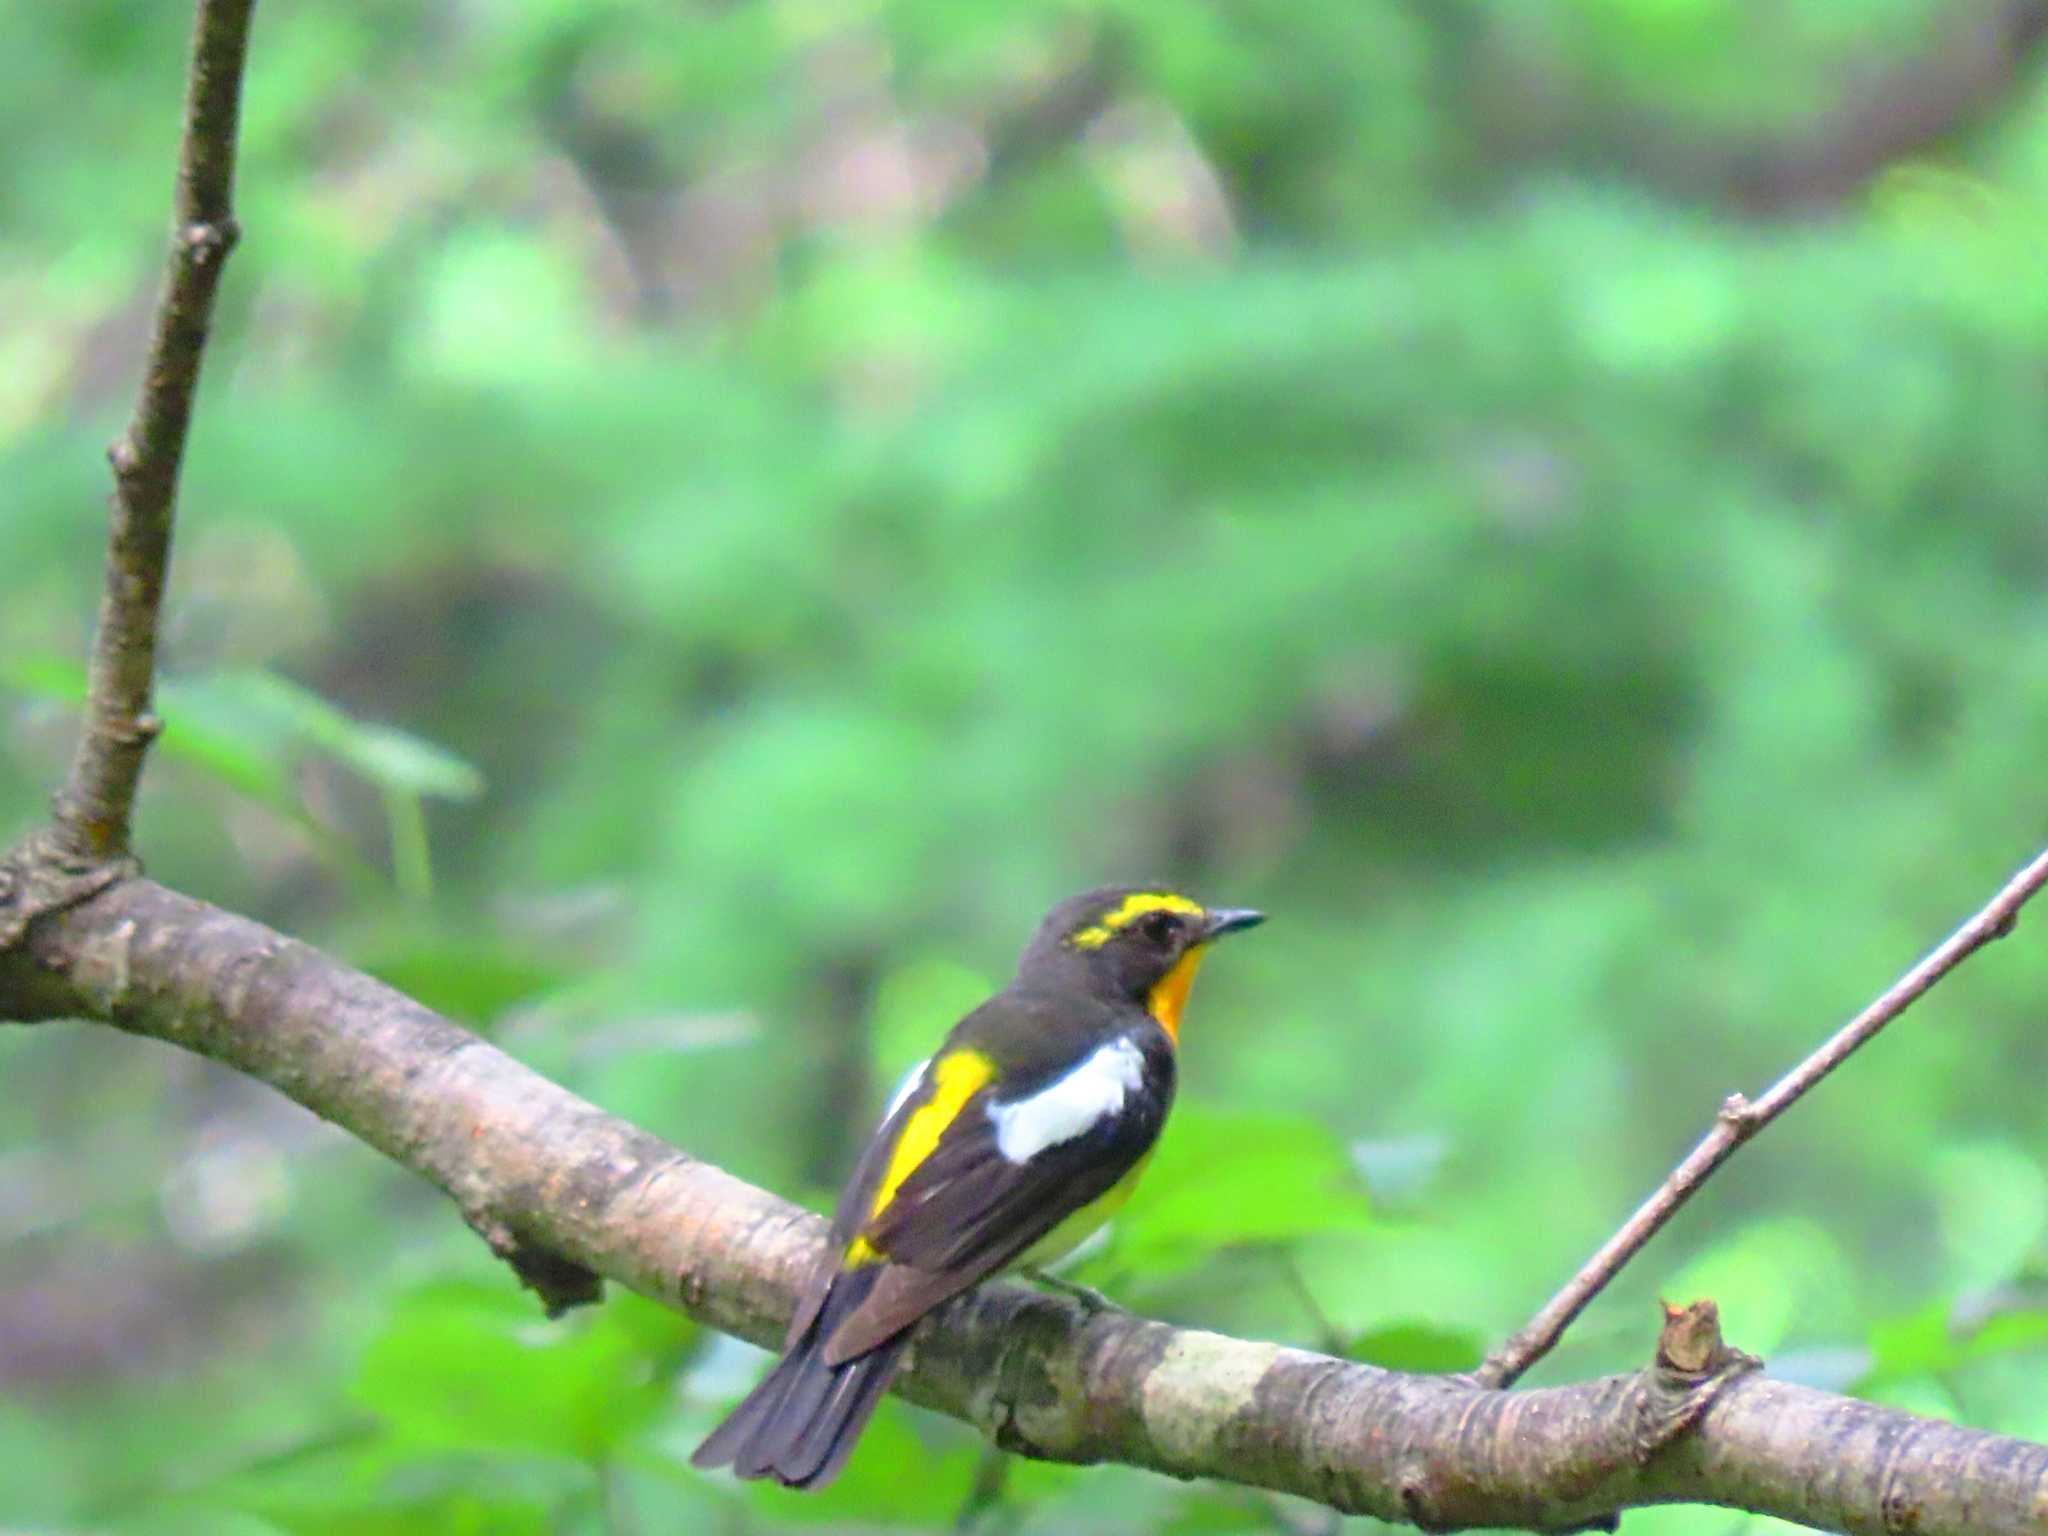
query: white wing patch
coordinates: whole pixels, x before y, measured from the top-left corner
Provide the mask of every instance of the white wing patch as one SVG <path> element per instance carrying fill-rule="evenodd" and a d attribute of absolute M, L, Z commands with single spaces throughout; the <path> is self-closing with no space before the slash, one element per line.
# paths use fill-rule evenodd
<path fill-rule="evenodd" d="M 929 1059 L 913 1064 L 899 1082 L 890 1099 L 881 1118 L 884 1125 L 895 1115 L 921 1083 L 929 1063 Z"/>
<path fill-rule="evenodd" d="M 1067 1073 L 1031 1096 L 1007 1103 L 990 1100 L 987 1111 L 996 1131 L 997 1148 L 1008 1162 L 1021 1165 L 1048 1148 L 1076 1138 L 1119 1112 L 1128 1094 L 1142 1085 L 1145 1059 L 1135 1043 L 1124 1037 L 1098 1048 Z"/>

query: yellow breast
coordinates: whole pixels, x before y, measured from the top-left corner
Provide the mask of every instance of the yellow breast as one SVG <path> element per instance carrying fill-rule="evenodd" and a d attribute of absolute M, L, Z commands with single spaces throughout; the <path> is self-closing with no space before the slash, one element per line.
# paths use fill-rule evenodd
<path fill-rule="evenodd" d="M 1119 1181 L 1093 1202 L 1076 1210 L 1017 1258 L 1008 1268 L 1042 1268 L 1054 1264 L 1072 1252 L 1109 1220 L 1126 1203 L 1153 1154 L 1149 1150 Z"/>

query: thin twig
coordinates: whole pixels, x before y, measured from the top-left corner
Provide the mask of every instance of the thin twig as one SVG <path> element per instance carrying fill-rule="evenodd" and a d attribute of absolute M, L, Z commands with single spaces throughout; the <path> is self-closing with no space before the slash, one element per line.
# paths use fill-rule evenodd
<path fill-rule="evenodd" d="M 1987 943 L 2010 932 L 2023 905 L 2048 884 L 2048 851 L 2044 851 L 2010 880 L 1991 901 L 1800 1064 L 1753 1102 L 1738 1093 L 1725 1100 L 1712 1129 L 1662 1184 L 1527 1325 L 1487 1358 L 1475 1375 L 1482 1385 L 1508 1387 L 1552 1349 L 1567 1327 L 1736 1149 L 1785 1111 L 1953 969 Z"/>
<path fill-rule="evenodd" d="M 1072 1463 L 1115 1462 L 1306 1497 L 1334 1509 L 1433 1529 L 1605 1529 L 1627 1508 L 1691 1500 L 1737 1507 L 1824 1531 L 1914 1530 L 1920 1536 L 2042 1536 L 2041 1490 L 2048 1485 L 2048 1448 L 1775 1381 L 1724 1347 L 1707 1308 L 1667 1318 L 1653 1364 L 1626 1376 L 1510 1394 L 1162 1324 L 996 1281 L 957 1300 L 917 1333 L 903 1393 L 980 1426 L 1013 1452 Z M 94 1017 L 212 1058 L 268 1083 L 446 1190 L 472 1219 L 759 1343 L 778 1342 L 825 1245 L 824 1223 L 579 1099 L 416 1003 L 280 934 L 135 878 L 35 925 L 27 945 L 0 959 L 0 1017 Z M 44 982 L 8 992 L 9 968 L 32 970 Z"/>
<path fill-rule="evenodd" d="M 145 374 L 132 420 L 108 453 L 114 476 L 105 584 L 89 666 L 89 694 L 80 739 L 66 784 L 54 803 L 57 849 L 72 864 L 97 867 L 128 855 L 132 806 L 144 755 L 160 726 L 151 707 L 160 604 L 168 565 L 177 483 L 215 297 L 225 261 L 238 236 L 231 201 L 241 91 L 253 0 L 199 0 L 177 175 L 174 219 L 166 282 L 155 315 Z"/>
<path fill-rule="evenodd" d="M 1316 1347 L 1326 1354 L 1341 1357 L 1346 1353 L 1347 1335 L 1336 1325 L 1313 1292 L 1295 1256 L 1288 1250 L 1279 1250 L 1277 1255 L 1281 1276 L 1308 1318 L 1316 1337 Z"/>

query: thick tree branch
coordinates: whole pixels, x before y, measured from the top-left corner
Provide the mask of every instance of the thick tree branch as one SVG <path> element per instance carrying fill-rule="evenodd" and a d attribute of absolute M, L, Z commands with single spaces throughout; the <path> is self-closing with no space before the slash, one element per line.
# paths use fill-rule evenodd
<path fill-rule="evenodd" d="M 1922 40 L 1912 47 L 1846 53 L 1834 69 L 1839 88 L 1819 81 L 1813 113 L 1802 121 L 1755 128 L 1728 125 L 1654 101 L 1617 105 L 1610 80 L 1557 71 L 1550 50 L 1527 48 L 1524 31 L 1509 24 L 1494 29 L 1466 88 L 1482 104 L 1477 122 L 1487 163 L 1517 177 L 1533 162 L 1563 153 L 1594 168 L 1644 181 L 1660 192 L 1762 219 L 1813 218 L 1852 202 L 1887 168 L 1915 158 L 1940 155 L 1946 142 L 1983 127 L 2002 113 L 2024 109 L 2048 26 L 2048 0 L 1956 0 L 1928 15 Z"/>
<path fill-rule="evenodd" d="M 106 584 L 90 665 L 86 723 L 50 829 L 0 865 L 0 1020 L 82 1015 L 186 1047 L 266 1082 L 437 1184 L 552 1311 L 597 1299 L 606 1275 L 757 1343 L 777 1339 L 822 1240 L 822 1223 L 582 1101 L 405 997 L 269 930 L 129 875 L 132 801 L 149 741 L 156 640 L 181 461 L 221 269 L 236 237 L 231 198 L 240 88 L 253 0 L 199 0 L 169 271 L 134 419 L 110 453 L 115 475 Z M 1773 1382 L 1721 1341 L 1710 1302 L 1669 1315 L 1653 1364 L 1633 1375 L 1536 1392 L 1502 1393 L 1470 1380 L 1404 1376 L 1296 1350 L 1185 1330 L 994 1284 L 956 1301 L 919 1332 L 906 1395 L 980 1425 L 1005 1449 L 1067 1461 L 1116 1460 L 1182 1477 L 1212 1476 L 1439 1530 L 1485 1525 L 1564 1530 L 1606 1525 L 1626 1506 L 1682 1500 L 1716 1502 L 1846 1532 L 2037 1532 L 2048 1519 L 2048 1449 Z M 2048 877 L 2047 855 L 1990 908 L 1754 1107 L 1739 1102 L 1661 1194 L 1675 1206 L 1744 1138 L 1787 1106 L 1955 963 L 1993 936 Z M 1533 1343 L 1532 1360 L 1664 1219 L 1651 1202 L 1641 1231 Z M 1488 1366 L 1503 1381 L 1527 1365 L 1512 1358 Z"/>
<path fill-rule="evenodd" d="M 1735 150 L 1722 170 L 1736 203 L 1766 217 L 1803 214 L 1842 203 L 1887 166 L 1929 150 L 2024 94 L 2030 64 L 2048 30 L 2048 5 L 2041 0 L 2005 0 L 1987 7 L 1958 7 L 1956 14 L 1937 18 L 1927 54 L 1879 73 L 1806 130 L 1782 142 L 1762 142 Z"/>
<path fill-rule="evenodd" d="M 2040 1531 L 2048 1517 L 2048 1449 L 1773 1381 L 1721 1344 L 1710 1311 L 1691 1309 L 1668 1320 L 1655 1364 L 1636 1374 L 1541 1391 L 1495 1392 L 1466 1380 L 1399 1375 L 1299 1350 L 1200 1333 L 995 1283 L 955 1303 L 921 1330 L 903 1390 L 915 1400 L 975 1423 L 1012 1451 L 1071 1462 L 1110 1461 L 1304 1495 L 1335 1508 L 1444 1530 L 1481 1525 L 1556 1530 L 1604 1524 L 1626 1506 L 1677 1501 L 1711 1501 L 1834 1530 L 1984 1536 Z M 269 1083 L 440 1186 L 504 1252 L 556 1258 L 560 1272 L 602 1274 L 757 1343 L 776 1341 L 822 1238 L 823 1223 L 577 1098 L 407 998 L 275 932 L 141 880 L 127 880 L 35 925 L 24 949 L 0 957 L 0 1017 L 90 1016 L 197 1051 Z"/>
<path fill-rule="evenodd" d="M 81 735 L 67 782 L 57 797 L 50 850 L 89 889 L 93 874 L 128 856 L 132 805 L 144 755 L 160 727 L 151 709 L 159 612 L 169 557 L 178 478 L 218 283 L 238 233 L 231 201 L 241 89 L 253 0 L 202 0 L 197 9 L 167 276 L 155 317 L 145 374 L 132 420 L 108 452 L 114 476 L 105 584 L 89 666 L 89 693 Z"/>
<path fill-rule="evenodd" d="M 2011 932 L 2021 908 L 2048 883 L 2048 851 L 2043 852 L 2017 874 L 1980 910 L 1754 1103 L 1737 1092 L 1726 1099 L 1711 1130 L 1623 1225 L 1522 1330 L 1486 1359 L 1476 1376 L 1484 1385 L 1510 1386 L 1553 1347 L 1567 1327 L 1733 1153 L 1798 1100 L 1953 969 L 1992 940 Z"/>

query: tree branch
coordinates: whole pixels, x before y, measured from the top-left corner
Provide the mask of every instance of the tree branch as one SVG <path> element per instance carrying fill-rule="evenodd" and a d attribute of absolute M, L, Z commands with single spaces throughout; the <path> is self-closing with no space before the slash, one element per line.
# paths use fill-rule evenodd
<path fill-rule="evenodd" d="M 1807 214 L 1842 203 L 1889 164 L 1932 150 L 1941 140 L 1970 127 L 2025 92 L 2032 60 L 2048 30 L 2048 5 L 2039 0 L 2006 0 L 1992 7 L 1957 7 L 1955 14 L 1937 17 L 1928 54 L 1879 73 L 1805 130 L 1783 141 L 1754 143 L 1734 150 L 1721 170 L 1737 205 L 1764 216 Z"/>
<path fill-rule="evenodd" d="M 1638 1373 L 1541 1391 L 1495 1392 L 1465 1379 L 1406 1376 L 1294 1349 L 1184 1330 L 1119 1312 L 1089 1314 L 1065 1299 L 995 1283 L 964 1297 L 921 1328 L 902 1390 L 912 1399 L 977 1424 L 1006 1449 L 1053 1460 L 1120 1463 L 1307 1496 L 1336 1509 L 1447 1530 L 1479 1525 L 1558 1530 L 1605 1525 L 1624 1507 L 1675 1501 L 1715 1502 L 1839 1531 L 1993 1536 L 2037 1531 L 2048 1502 L 2048 1449 L 1774 1381 L 1721 1343 L 1710 1309 L 1692 1308 L 1667 1320 L 1656 1363 Z M 824 1235 L 822 1221 L 689 1156 L 565 1091 L 411 1000 L 255 923 L 134 878 L 36 924 L 23 948 L 0 958 L 0 1017 L 89 1016 L 199 1052 L 267 1082 L 438 1185 L 500 1246 L 613 1279 L 756 1343 L 776 1342 Z"/>
<path fill-rule="evenodd" d="M 1943 152 L 1945 142 L 1978 130 L 2002 113 L 2022 110 L 2033 84 L 2038 53 L 2048 34 L 2048 0 L 1954 0 L 1928 9 L 1922 39 L 1914 45 L 1846 51 L 1808 94 L 1813 110 L 1801 120 L 1759 128 L 1716 122 L 1712 115 L 1673 110 L 1667 101 L 1617 102 L 1612 81 L 1585 70 L 1560 71 L 1550 50 L 1528 48 L 1524 31 L 1511 25 L 1488 29 L 1463 83 L 1469 99 L 1482 103 L 1476 119 L 1481 160 L 1512 181 L 1525 176 L 1531 163 L 1562 156 L 1601 174 L 1646 182 L 1654 192 L 1759 219 L 1815 218 L 1850 204 L 1890 165 Z"/>
<path fill-rule="evenodd" d="M 757 1343 L 776 1340 L 821 1246 L 824 1223 L 589 1105 L 402 995 L 262 926 L 130 876 L 131 803 L 155 722 L 149 707 L 178 476 L 220 271 L 237 234 L 230 204 L 240 86 L 253 0 L 199 0 L 170 265 L 135 418 L 110 453 L 115 474 L 108 563 L 81 740 L 51 828 L 0 866 L 0 1018 L 90 1017 L 179 1045 L 265 1081 L 440 1187 L 553 1312 L 599 1298 L 602 1274 Z M 1683 1500 L 1719 1503 L 1839 1530 L 1985 1536 L 2038 1531 L 2048 1503 L 2048 1448 L 1773 1382 L 1721 1340 L 1711 1302 L 1668 1315 L 1654 1362 L 1639 1373 L 1545 1391 L 1501 1393 L 1473 1380 L 1399 1375 L 1316 1354 L 1193 1332 L 1000 1284 L 981 1287 L 920 1328 L 903 1392 L 980 1426 L 1003 1448 L 1054 1460 L 1123 1462 L 1183 1477 L 1214 1477 L 1441 1531 L 1481 1525 L 1556 1530 L 1609 1526 L 1623 1507 Z M 1667 1186 L 1671 1210 L 1728 1155 L 1955 964 L 2000 931 L 2048 876 L 2046 854 L 1978 917 L 1754 1107 L 1732 1100 L 1721 1124 Z M 1527 1356 L 1532 1360 L 1665 1218 L 1647 1223 Z M 1502 1381 L 1523 1367 L 1488 1363 Z"/>
<path fill-rule="evenodd" d="M 168 564 L 178 478 L 218 283 L 238 233 L 231 203 L 241 89 L 253 0 L 201 0 L 197 8 L 167 276 L 156 312 L 143 383 L 130 424 L 108 451 L 114 478 L 105 584 L 89 666 L 89 692 L 81 735 L 67 782 L 57 797 L 49 850 L 90 891 L 93 874 L 128 858 L 132 805 L 144 756 L 160 725 L 151 709 L 159 610 Z"/>
<path fill-rule="evenodd" d="M 1623 1225 L 1522 1330 L 1486 1359 L 1475 1376 L 1483 1385 L 1509 1387 L 1555 1346 L 1565 1329 L 1737 1149 L 1785 1111 L 1958 965 L 1991 941 L 2011 932 L 2021 908 L 2048 883 L 2048 851 L 2044 851 L 2010 880 L 1992 900 L 1754 1103 L 1737 1093 L 1726 1098 L 1711 1130 Z"/>

